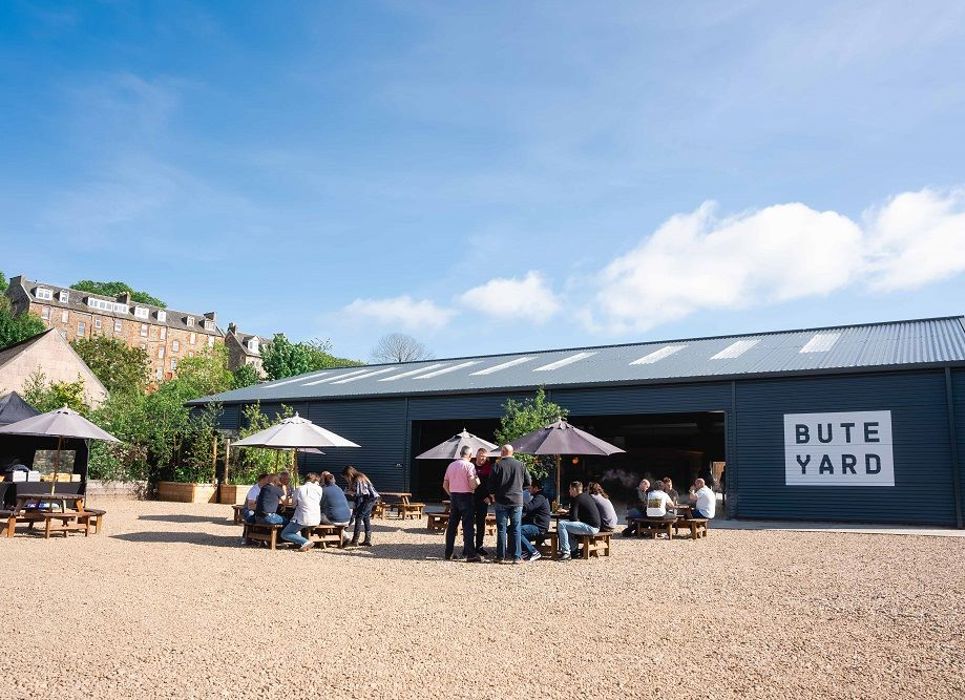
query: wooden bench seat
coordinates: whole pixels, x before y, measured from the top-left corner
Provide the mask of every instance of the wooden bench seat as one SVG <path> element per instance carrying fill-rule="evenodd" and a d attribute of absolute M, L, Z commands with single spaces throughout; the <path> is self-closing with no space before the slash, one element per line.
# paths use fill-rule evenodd
<path fill-rule="evenodd" d="M 302 535 L 317 544 L 323 549 L 330 547 L 344 548 L 345 544 L 345 540 L 343 534 L 346 526 L 327 524 L 321 524 L 313 527 L 307 527 L 302 529 Z"/>
<path fill-rule="evenodd" d="M 675 534 L 679 534 L 679 529 L 684 529 L 689 530 L 692 541 L 702 537 L 706 538 L 709 524 L 709 520 L 705 518 L 680 518 L 674 524 L 674 530 Z"/>
<path fill-rule="evenodd" d="M 643 517 L 628 519 L 628 525 L 637 536 L 644 536 L 648 535 L 654 537 L 659 533 L 667 533 L 668 539 L 672 539 L 674 532 L 674 528 L 679 518 L 675 519 L 652 518 Z"/>
<path fill-rule="evenodd" d="M 552 530 L 541 536 L 535 537 L 535 546 L 542 556 L 555 560 L 559 558 L 558 541 L 558 531 Z"/>
<path fill-rule="evenodd" d="M 233 520 L 234 524 L 242 524 L 243 520 L 243 513 L 247 506 L 244 504 L 240 505 L 232 505 L 233 513 Z"/>
<path fill-rule="evenodd" d="M 449 513 L 425 513 L 427 520 L 427 528 L 429 532 L 437 533 L 444 532 L 448 526 Z"/>
<path fill-rule="evenodd" d="M 268 544 L 269 548 L 274 551 L 277 547 L 280 533 L 283 528 L 282 524 L 273 525 L 257 523 L 251 523 L 243 522 L 243 537 L 248 545 L 256 542 Z"/>
<path fill-rule="evenodd" d="M 588 560 L 591 556 L 599 558 L 601 555 L 609 558 L 611 549 L 611 539 L 614 533 L 613 531 L 601 531 L 596 534 L 576 534 L 575 536 L 580 544 L 583 559 Z"/>
<path fill-rule="evenodd" d="M 71 532 L 83 532 L 85 537 L 89 535 L 90 527 L 89 518 L 81 511 L 44 511 L 30 515 L 29 526 L 31 531 L 35 522 L 44 522 L 44 538 L 49 539 L 51 535 L 61 533 L 66 537 Z"/>
<path fill-rule="evenodd" d="M 407 519 L 411 517 L 413 519 L 422 519 L 425 507 L 425 503 L 409 502 L 401 502 L 391 505 L 400 519 Z"/>

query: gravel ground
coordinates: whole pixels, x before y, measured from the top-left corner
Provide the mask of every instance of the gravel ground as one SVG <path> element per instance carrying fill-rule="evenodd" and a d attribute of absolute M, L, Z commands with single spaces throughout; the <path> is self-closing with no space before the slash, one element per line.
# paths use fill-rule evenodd
<path fill-rule="evenodd" d="M 965 538 L 712 530 L 706 541 L 615 540 L 612 558 L 568 563 L 543 561 L 516 567 L 442 562 L 442 536 L 425 533 L 422 522 L 377 521 L 372 550 L 292 552 L 243 547 L 225 506 L 106 502 L 109 513 L 104 535 L 46 541 L 24 536 L 0 540 L 4 653 L 0 666 L 0 698 L 396 698 L 795 698 L 964 698 Z"/>

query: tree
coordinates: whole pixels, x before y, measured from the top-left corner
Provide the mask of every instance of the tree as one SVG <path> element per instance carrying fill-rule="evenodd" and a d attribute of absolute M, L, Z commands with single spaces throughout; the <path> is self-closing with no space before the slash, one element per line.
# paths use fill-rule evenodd
<path fill-rule="evenodd" d="M 0 349 L 37 335 L 45 330 L 46 326 L 41 318 L 37 314 L 25 313 L 15 316 L 6 308 L 0 307 Z"/>
<path fill-rule="evenodd" d="M 274 380 L 285 378 L 323 369 L 351 366 L 360 366 L 364 363 L 331 355 L 331 342 L 316 339 L 306 342 L 291 343 L 284 334 L 276 334 L 271 342 L 262 352 L 263 368 L 269 379 Z"/>
<path fill-rule="evenodd" d="M 106 296 L 116 297 L 122 294 L 127 293 L 131 295 L 132 301 L 165 308 L 166 304 L 161 300 L 143 291 L 137 291 L 132 288 L 126 283 L 118 281 L 110 282 L 102 282 L 90 280 L 82 280 L 70 286 L 71 288 L 78 290 Z"/>
<path fill-rule="evenodd" d="M 394 333 L 383 336 L 372 350 L 372 359 L 378 363 L 398 363 L 432 359 L 433 355 L 423 344 L 411 336 L 399 333 Z"/>
<path fill-rule="evenodd" d="M 540 387 L 534 396 L 521 402 L 510 399 L 503 405 L 504 413 L 500 422 L 500 426 L 495 432 L 495 438 L 500 445 L 508 443 L 521 436 L 538 429 L 568 415 L 568 410 L 557 404 L 547 400 L 544 388 Z M 535 478 L 543 478 L 548 475 L 550 466 L 555 462 L 552 458 L 523 455 L 516 455 L 524 463 Z"/>
<path fill-rule="evenodd" d="M 147 386 L 149 371 L 149 360 L 145 349 L 129 347 L 123 340 L 103 336 L 79 339 L 73 342 L 72 346 L 103 384 L 109 393 L 122 392 L 131 392 L 142 393 Z"/>
<path fill-rule="evenodd" d="M 238 389 L 253 385 L 261 381 L 261 377 L 255 366 L 244 364 L 232 371 L 233 380 L 232 385 L 232 389 Z"/>
<path fill-rule="evenodd" d="M 84 380 L 80 377 L 74 382 L 56 382 L 48 383 L 45 374 L 38 369 L 28 377 L 24 385 L 24 397 L 25 401 L 43 413 L 61 408 L 66 406 L 82 414 L 87 414 L 90 410 L 85 401 L 84 394 Z"/>
<path fill-rule="evenodd" d="M 237 462 L 229 470 L 229 481 L 234 484 L 253 484 L 259 474 L 275 471 L 281 458 L 278 450 L 255 448 L 240 448 L 231 452 L 236 456 Z M 280 413 L 273 419 L 262 412 L 259 401 L 245 406 L 242 410 L 242 427 L 239 432 L 242 439 L 267 428 L 277 422 L 293 416 L 295 412 L 291 407 L 282 404 Z"/>

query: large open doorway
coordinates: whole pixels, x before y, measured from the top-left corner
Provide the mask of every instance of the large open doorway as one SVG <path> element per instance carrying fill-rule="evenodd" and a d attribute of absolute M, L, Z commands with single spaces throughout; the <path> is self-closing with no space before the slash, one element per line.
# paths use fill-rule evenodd
<path fill-rule="evenodd" d="M 561 478 L 562 488 L 571 480 L 600 481 L 615 501 L 624 502 L 630 499 L 641 478 L 671 478 L 678 491 L 685 492 L 698 476 L 717 486 L 725 469 L 725 413 L 715 412 L 598 416 L 571 416 L 569 422 L 625 450 L 624 454 L 603 457 L 563 456 Z M 498 419 L 489 420 L 415 421 L 412 425 L 412 456 L 416 455 L 452 436 L 463 428 L 488 440 L 493 440 L 493 431 L 498 427 Z M 446 462 L 413 460 L 411 464 L 412 490 L 418 498 L 431 501 L 442 499 L 441 484 Z"/>

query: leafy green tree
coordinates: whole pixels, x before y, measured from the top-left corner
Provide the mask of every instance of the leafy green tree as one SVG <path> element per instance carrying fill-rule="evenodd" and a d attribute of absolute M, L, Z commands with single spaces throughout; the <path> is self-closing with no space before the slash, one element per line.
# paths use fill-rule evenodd
<path fill-rule="evenodd" d="M 500 426 L 495 432 L 495 438 L 500 445 L 508 443 L 519 437 L 551 423 L 560 418 L 567 418 L 569 411 L 561 406 L 548 400 L 543 387 L 540 387 L 534 396 L 521 402 L 510 399 L 503 405 L 504 413 L 500 422 Z M 532 475 L 537 478 L 545 478 L 555 461 L 552 457 L 540 457 L 528 455 L 516 455 L 527 467 Z"/>
<path fill-rule="evenodd" d="M 141 303 L 165 308 L 166 304 L 162 301 L 146 292 L 142 291 L 136 291 L 127 284 L 119 281 L 111 282 L 102 282 L 90 280 L 82 280 L 70 286 L 73 289 L 108 296 L 116 297 L 125 293 L 129 293 L 133 301 Z"/>
<path fill-rule="evenodd" d="M 4 273 L 0 272 L 0 294 L 5 294 L 8 288 L 9 284 L 7 279 Z"/>
<path fill-rule="evenodd" d="M 291 343 L 284 334 L 276 334 L 270 344 L 262 351 L 263 367 L 269 379 L 276 380 L 322 369 L 351 366 L 362 366 L 362 362 L 335 357 L 331 353 L 331 344 L 327 341 L 314 340 L 306 342 Z"/>
<path fill-rule="evenodd" d="M 45 330 L 46 326 L 41 318 L 37 314 L 25 313 L 15 316 L 8 309 L 0 305 L 0 349 L 37 335 Z"/>
<path fill-rule="evenodd" d="M 48 382 L 45 374 L 38 369 L 28 377 L 24 387 L 24 399 L 38 410 L 42 412 L 47 412 L 66 406 L 82 414 L 88 414 L 90 410 L 84 399 L 84 381 L 79 376 L 76 382 Z"/>
<path fill-rule="evenodd" d="M 130 347 L 120 339 L 103 336 L 79 339 L 71 343 L 73 347 L 110 393 L 121 392 L 133 392 L 142 393 L 147 385 L 150 365 L 146 351 L 140 348 Z"/>
<path fill-rule="evenodd" d="M 233 378 L 232 389 L 238 389 L 253 385 L 261 381 L 261 377 L 255 366 L 244 364 L 232 371 Z"/>
<path fill-rule="evenodd" d="M 275 471 L 280 463 L 279 451 L 275 450 L 256 448 L 240 448 L 231 452 L 236 461 L 229 469 L 229 482 L 233 484 L 253 484 L 257 476 L 262 473 Z M 283 404 L 280 413 L 273 419 L 262 412 L 259 401 L 245 406 L 242 410 L 242 426 L 239 437 L 244 438 L 269 427 L 279 421 L 294 416 L 293 408 Z"/>

